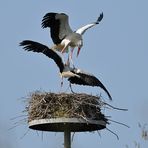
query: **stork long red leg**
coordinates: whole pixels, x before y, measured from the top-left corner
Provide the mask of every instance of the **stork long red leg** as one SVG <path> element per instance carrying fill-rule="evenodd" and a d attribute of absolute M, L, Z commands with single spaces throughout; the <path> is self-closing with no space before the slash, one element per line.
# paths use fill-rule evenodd
<path fill-rule="evenodd" d="M 72 59 L 72 55 L 73 55 L 74 48 L 71 48 L 70 58 Z"/>
<path fill-rule="evenodd" d="M 68 47 L 70 43 L 70 41 L 69 40 L 65 40 L 65 44 L 63 50 L 62 48 L 61 53 L 64 53 L 65 51 Z"/>
<path fill-rule="evenodd" d="M 71 48 L 71 51 L 69 55 L 69 59 L 71 63 L 73 66 L 73 68 L 74 66 L 75 68 L 74 63 L 72 59 L 72 57 L 74 49 L 75 48 Z"/>
<path fill-rule="evenodd" d="M 69 86 L 72 93 L 75 93 L 72 88 L 71 83 L 69 83 Z"/>
<path fill-rule="evenodd" d="M 62 89 L 63 86 L 63 78 L 62 76 L 61 87 Z"/>
<path fill-rule="evenodd" d="M 77 53 L 77 58 L 80 52 L 81 48 L 79 46 Z"/>

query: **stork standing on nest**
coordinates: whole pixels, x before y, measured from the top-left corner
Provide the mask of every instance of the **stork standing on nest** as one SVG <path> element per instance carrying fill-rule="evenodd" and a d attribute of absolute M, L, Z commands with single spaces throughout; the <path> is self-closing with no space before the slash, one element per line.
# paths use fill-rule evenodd
<path fill-rule="evenodd" d="M 51 48 L 60 51 L 63 53 L 66 52 L 68 52 L 68 47 L 70 46 L 71 48 L 70 59 L 73 65 L 72 57 L 73 51 L 75 47 L 78 47 L 77 56 L 79 55 L 81 48 L 83 45 L 83 40 L 82 36 L 86 31 L 88 29 L 96 25 L 101 21 L 103 17 L 103 13 L 101 13 L 97 20 L 94 22 L 86 25 L 82 27 L 75 31 L 72 31 L 72 30 L 69 25 L 69 18 L 67 14 L 63 13 L 56 13 L 50 12 L 52 13 L 47 13 L 43 18 L 42 23 L 42 27 L 45 28 L 49 27 L 50 29 L 50 34 L 52 39 L 54 43 L 54 46 Z"/>
<path fill-rule="evenodd" d="M 98 79 L 93 75 L 85 72 L 80 69 L 75 68 L 71 68 L 70 65 L 69 60 L 64 64 L 61 57 L 53 50 L 48 48 L 48 47 L 40 43 L 28 40 L 25 40 L 20 43 L 20 46 L 24 46 L 23 48 L 27 51 L 31 51 L 35 52 L 42 53 L 48 57 L 54 60 L 54 61 L 57 65 L 59 69 L 62 80 L 61 84 L 63 85 L 63 78 L 68 78 L 68 80 L 70 83 L 70 87 L 71 89 L 71 84 L 85 85 L 88 86 L 97 86 L 103 89 L 107 94 L 110 100 L 112 100 L 112 98 L 110 94 L 103 84 L 101 83 L 99 79 Z"/>

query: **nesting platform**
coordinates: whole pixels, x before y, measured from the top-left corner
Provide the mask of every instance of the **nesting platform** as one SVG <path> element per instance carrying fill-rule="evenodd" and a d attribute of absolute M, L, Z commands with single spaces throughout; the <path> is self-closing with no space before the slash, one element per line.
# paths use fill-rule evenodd
<path fill-rule="evenodd" d="M 100 97 L 98 96 L 94 96 L 82 93 L 77 94 L 65 93 L 58 93 L 60 94 L 45 92 L 35 92 L 30 95 L 27 107 L 28 117 L 29 128 L 36 130 L 46 131 L 57 132 L 65 132 L 63 131 L 68 130 L 71 132 L 79 132 L 92 131 L 104 129 L 108 123 L 108 121 L 106 117 L 101 113 L 101 109 L 103 105 L 103 104 Z"/>
<path fill-rule="evenodd" d="M 92 131 L 104 129 L 106 126 L 106 122 L 102 120 L 91 120 L 85 121 L 84 119 L 78 118 L 54 118 L 50 119 L 46 119 L 34 120 L 30 122 L 29 123 L 29 128 L 36 130 L 46 131 L 61 132 L 65 131 L 65 129 L 69 129 L 69 131 L 74 132 L 79 132 Z"/>

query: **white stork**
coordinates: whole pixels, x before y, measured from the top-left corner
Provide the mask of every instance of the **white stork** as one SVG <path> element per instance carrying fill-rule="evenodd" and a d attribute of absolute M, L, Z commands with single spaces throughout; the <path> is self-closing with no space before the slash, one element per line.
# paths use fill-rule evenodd
<path fill-rule="evenodd" d="M 82 71 L 82 70 L 76 68 L 72 68 L 71 69 L 70 64 L 68 61 L 65 65 L 62 60 L 62 59 L 54 50 L 50 49 L 46 46 L 37 42 L 28 40 L 25 40 L 20 43 L 20 46 L 24 46 L 23 48 L 27 51 L 31 51 L 35 52 L 42 53 L 48 57 L 54 60 L 54 61 L 57 65 L 59 68 L 60 74 L 62 78 L 62 82 L 63 82 L 63 78 L 68 78 L 68 82 L 69 80 L 70 84 L 74 84 L 90 86 L 97 86 L 103 89 L 107 94 L 111 101 L 112 99 L 112 98 L 110 94 L 103 84 L 93 75 Z"/>
<path fill-rule="evenodd" d="M 103 17 L 103 13 L 101 13 L 97 20 L 94 22 L 86 25 L 80 28 L 73 32 L 69 25 L 69 18 L 67 14 L 63 13 L 56 13 L 50 12 L 52 13 L 47 13 L 43 18 L 42 23 L 42 27 L 45 28 L 49 27 L 50 29 L 50 34 L 52 39 L 54 43 L 54 46 L 51 48 L 60 51 L 63 53 L 66 52 L 68 52 L 68 48 L 70 45 L 71 49 L 71 51 L 70 58 L 72 62 L 72 57 L 73 51 L 75 47 L 78 47 L 77 56 L 79 55 L 81 47 L 83 46 L 83 41 L 82 36 L 86 31 L 88 29 L 96 25 L 101 21 Z"/>

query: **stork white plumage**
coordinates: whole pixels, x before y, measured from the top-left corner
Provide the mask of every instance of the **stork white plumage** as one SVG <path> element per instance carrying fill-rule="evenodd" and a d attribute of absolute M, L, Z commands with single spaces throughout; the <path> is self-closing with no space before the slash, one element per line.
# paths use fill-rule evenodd
<path fill-rule="evenodd" d="M 20 43 L 20 46 L 24 46 L 22 47 L 27 51 L 31 51 L 39 53 L 42 53 L 50 58 L 54 60 L 54 61 L 57 65 L 59 69 L 62 79 L 64 78 L 68 78 L 68 80 L 70 83 L 71 84 L 83 85 L 90 86 L 97 86 L 103 89 L 107 94 L 110 100 L 112 100 L 112 98 L 110 94 L 103 84 L 101 83 L 99 79 L 98 79 L 93 75 L 85 72 L 79 69 L 75 68 L 71 68 L 69 62 L 65 64 L 63 63 L 62 59 L 54 50 L 50 49 L 46 46 L 40 43 L 34 41 L 26 40 L 25 40 Z"/>
<path fill-rule="evenodd" d="M 87 30 L 92 27 L 96 25 L 101 21 L 103 17 L 103 13 L 101 13 L 97 20 L 94 22 L 86 25 L 80 28 L 73 32 L 69 25 L 69 18 L 67 14 L 63 13 L 56 13 L 50 12 L 52 13 L 47 13 L 43 18 L 42 23 L 42 27 L 45 28 L 49 27 L 50 29 L 50 34 L 52 39 L 54 43 L 54 46 L 50 48 L 63 52 L 61 53 L 68 52 L 68 48 L 70 45 L 71 49 L 70 59 L 72 59 L 72 57 L 73 51 L 75 47 L 78 47 L 77 56 L 79 55 L 81 47 L 83 46 L 83 40 L 82 36 L 86 31 Z"/>

